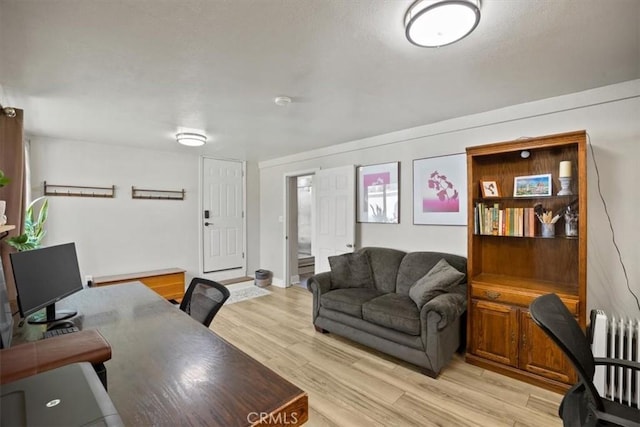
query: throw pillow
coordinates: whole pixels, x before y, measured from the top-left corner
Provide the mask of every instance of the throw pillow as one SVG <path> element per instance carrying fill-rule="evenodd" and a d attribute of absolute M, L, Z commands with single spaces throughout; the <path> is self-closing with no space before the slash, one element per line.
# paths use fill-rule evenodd
<path fill-rule="evenodd" d="M 465 274 L 452 267 L 445 259 L 441 259 L 432 269 L 414 283 L 409 290 L 409 296 L 416 304 L 420 310 L 428 301 L 441 294 L 448 293 L 449 289 L 461 283 L 465 276 Z"/>
<path fill-rule="evenodd" d="M 372 287 L 373 282 L 371 274 L 371 268 L 366 253 L 355 252 L 334 256 L 328 258 L 331 270 L 331 288 L 367 288 Z"/>

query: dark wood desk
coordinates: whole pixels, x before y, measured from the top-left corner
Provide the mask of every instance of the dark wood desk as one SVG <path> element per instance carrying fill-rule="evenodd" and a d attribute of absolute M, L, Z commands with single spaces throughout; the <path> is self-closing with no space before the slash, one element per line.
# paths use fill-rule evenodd
<path fill-rule="evenodd" d="M 139 282 L 134 283 L 86 289 L 59 302 L 57 306 L 78 309 L 79 315 L 73 320 L 82 329 L 98 329 L 112 347 L 112 358 L 107 364 L 108 392 L 125 425 L 198 425 L 202 426 L 301 425 L 308 420 L 308 400 L 306 393 L 222 339 L 212 331 L 197 322 Z M 25 337 L 41 334 L 43 326 L 26 325 L 21 328 Z"/>

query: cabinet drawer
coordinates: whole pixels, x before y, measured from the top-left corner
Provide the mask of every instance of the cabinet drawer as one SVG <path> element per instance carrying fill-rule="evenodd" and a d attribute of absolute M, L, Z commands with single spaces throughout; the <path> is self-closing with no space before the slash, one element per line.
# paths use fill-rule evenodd
<path fill-rule="evenodd" d="M 167 299 L 181 299 L 184 295 L 184 285 L 181 283 L 168 283 L 163 285 L 158 284 L 148 287 L 160 295 Z M 145 281 L 142 282 L 146 284 Z"/>
<path fill-rule="evenodd" d="M 471 297 L 474 298 L 521 306 L 528 307 L 533 300 L 545 293 L 532 290 L 503 288 L 501 287 L 471 283 Z M 579 304 L 579 300 L 560 295 L 558 295 L 568 309 L 574 316 L 578 316 Z"/>
<path fill-rule="evenodd" d="M 174 273 L 176 274 L 157 275 L 159 276 L 146 277 L 139 279 L 146 285 L 152 288 L 159 287 L 170 284 L 184 284 L 184 273 Z"/>
<path fill-rule="evenodd" d="M 184 291 L 184 273 L 171 274 L 141 278 L 140 281 L 153 290 L 165 298 L 170 299 L 182 298 Z"/>

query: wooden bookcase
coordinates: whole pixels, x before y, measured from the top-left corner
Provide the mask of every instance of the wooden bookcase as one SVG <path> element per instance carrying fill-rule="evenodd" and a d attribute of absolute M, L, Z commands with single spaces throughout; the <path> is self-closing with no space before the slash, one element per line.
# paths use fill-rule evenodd
<path fill-rule="evenodd" d="M 527 306 L 538 296 L 549 293 L 557 293 L 584 329 L 586 325 L 587 194 L 586 131 L 574 132 L 505 142 L 467 148 L 468 206 L 468 268 L 469 286 L 468 299 L 467 362 L 559 392 L 566 390 L 576 379 L 575 373 L 562 351 L 532 322 Z M 474 209 L 480 202 L 500 209 L 532 207 L 537 203 L 556 214 L 569 205 L 578 212 L 578 236 L 566 237 L 564 217 L 555 224 L 555 237 L 543 238 L 540 234 L 540 225 L 537 219 L 534 237 L 519 237 L 500 235 L 482 235 L 477 232 Z M 552 174 L 552 196 L 514 197 L 514 177 Z M 560 196 L 559 163 L 567 160 L 571 162 L 572 179 L 570 188 L 573 194 Z M 501 197 L 482 198 L 480 180 L 497 182 Z"/>

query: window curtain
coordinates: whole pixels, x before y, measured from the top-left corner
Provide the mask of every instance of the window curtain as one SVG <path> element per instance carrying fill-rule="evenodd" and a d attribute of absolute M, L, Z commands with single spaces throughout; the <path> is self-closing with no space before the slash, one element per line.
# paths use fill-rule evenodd
<path fill-rule="evenodd" d="M 16 108 L 16 116 L 12 118 L 6 116 L 0 110 L 0 168 L 11 181 L 0 189 L 0 200 L 6 200 L 6 206 L 7 225 L 15 225 L 15 229 L 8 232 L 8 236 L 15 236 L 21 234 L 23 226 L 24 208 L 26 200 L 25 181 L 25 148 L 23 130 L 23 111 Z M 16 293 L 9 255 L 14 249 L 4 242 L 0 242 L 0 253 L 9 300 L 11 301 L 13 310 L 17 310 Z"/>

